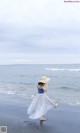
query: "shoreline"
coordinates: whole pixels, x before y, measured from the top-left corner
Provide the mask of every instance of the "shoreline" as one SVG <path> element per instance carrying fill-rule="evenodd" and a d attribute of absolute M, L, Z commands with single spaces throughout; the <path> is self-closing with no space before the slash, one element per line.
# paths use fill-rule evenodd
<path fill-rule="evenodd" d="M 53 109 L 47 112 L 46 116 L 47 120 L 48 121 L 45 121 L 41 127 L 39 120 L 33 120 L 29 119 L 27 113 L 27 109 L 29 105 L 30 101 L 25 98 L 16 95 L 4 94 L 0 94 L 0 126 L 7 126 L 8 133 L 26 133 L 26 132 L 30 133 L 34 132 L 33 133 L 37 132 L 38 133 L 72 133 L 80 133 L 80 124 L 79 126 L 80 120 L 80 106 L 78 105 L 67 105 L 63 104 L 58 107 L 57 109 Z"/>

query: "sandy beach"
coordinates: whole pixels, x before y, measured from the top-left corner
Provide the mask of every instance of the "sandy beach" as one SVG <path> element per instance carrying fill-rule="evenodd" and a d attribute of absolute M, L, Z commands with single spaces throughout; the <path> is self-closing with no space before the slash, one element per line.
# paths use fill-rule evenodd
<path fill-rule="evenodd" d="M 7 126 L 7 132 L 10 133 L 36 133 L 34 132 L 41 133 L 80 133 L 80 106 L 72 105 L 67 105 L 61 104 L 57 109 L 53 109 L 49 111 L 48 112 L 46 115 L 47 121 L 42 125 L 41 126 L 39 120 L 30 120 L 27 115 L 27 109 L 29 105 L 30 101 L 25 98 L 21 97 L 17 95 L 0 94 L 0 126 Z"/>

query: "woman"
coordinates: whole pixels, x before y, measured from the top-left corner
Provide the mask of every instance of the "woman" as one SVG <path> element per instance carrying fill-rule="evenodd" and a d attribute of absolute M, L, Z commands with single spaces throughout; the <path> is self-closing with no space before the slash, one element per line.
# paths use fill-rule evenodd
<path fill-rule="evenodd" d="M 28 109 L 27 113 L 29 114 L 29 118 L 34 119 L 38 119 L 39 118 L 41 120 L 45 120 L 47 119 L 43 117 L 47 112 L 47 111 L 54 107 L 55 107 L 55 108 L 59 105 L 55 103 L 44 93 L 48 90 L 48 81 L 51 79 L 45 76 L 43 76 L 39 81 L 37 86 L 38 90 L 38 93 L 33 100 Z"/>

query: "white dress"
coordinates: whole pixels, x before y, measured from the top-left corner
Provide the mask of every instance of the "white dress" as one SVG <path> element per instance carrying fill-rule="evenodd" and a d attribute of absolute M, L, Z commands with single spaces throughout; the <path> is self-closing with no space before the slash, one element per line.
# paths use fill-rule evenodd
<path fill-rule="evenodd" d="M 38 93 L 33 100 L 28 109 L 27 114 L 28 114 L 30 119 L 36 119 L 40 118 L 46 114 L 48 110 L 51 110 L 49 109 L 53 108 L 55 103 L 44 93 Z"/>

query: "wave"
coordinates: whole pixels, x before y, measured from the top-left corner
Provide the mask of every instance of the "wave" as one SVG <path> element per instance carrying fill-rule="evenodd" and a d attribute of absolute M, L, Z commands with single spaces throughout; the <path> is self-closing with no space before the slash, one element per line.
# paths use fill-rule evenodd
<path fill-rule="evenodd" d="M 76 72 L 80 71 L 80 68 L 79 68 L 73 69 L 75 68 L 71 69 L 73 68 L 69 69 L 57 68 L 45 68 L 45 70 L 56 71 L 76 71 Z"/>
<path fill-rule="evenodd" d="M 64 97 L 63 95 L 61 96 L 57 95 L 59 96 L 54 96 L 54 99 L 52 96 L 50 97 L 52 100 L 62 104 L 62 103 L 66 104 L 75 105 L 80 105 L 80 97 L 74 97 L 76 96 L 70 97 L 72 96 Z M 17 91 L 13 90 L 15 91 L 11 90 L 0 90 L 0 94 L 4 94 L 13 95 L 17 95 L 25 97 L 27 100 L 33 100 L 35 98 L 36 94 L 32 95 L 34 94 L 31 93 L 26 92 L 28 91 L 24 92 Z"/>
<path fill-rule="evenodd" d="M 64 86 L 59 89 L 62 89 L 67 90 L 72 89 L 72 88 L 65 86 Z"/>

